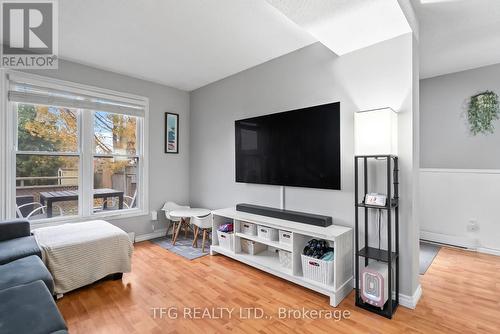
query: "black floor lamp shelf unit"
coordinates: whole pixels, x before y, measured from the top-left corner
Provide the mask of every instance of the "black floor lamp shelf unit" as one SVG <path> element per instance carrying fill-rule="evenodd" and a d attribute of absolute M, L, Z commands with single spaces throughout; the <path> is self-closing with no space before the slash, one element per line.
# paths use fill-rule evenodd
<path fill-rule="evenodd" d="M 355 302 L 357 306 L 385 317 L 391 319 L 399 304 L 399 204 L 398 157 L 393 155 L 373 155 L 369 156 L 355 156 L 355 245 L 356 249 L 355 270 L 356 277 L 355 282 L 356 298 Z M 360 292 L 360 258 L 365 267 L 369 265 L 370 260 L 382 262 L 388 266 L 387 276 L 388 284 L 388 298 L 383 308 L 377 307 L 363 301 Z M 387 198 L 385 206 L 372 205 L 364 203 L 366 194 L 368 194 L 368 163 L 370 160 L 386 162 L 386 194 Z M 368 229 L 369 219 L 369 212 L 374 209 L 386 211 L 387 227 L 387 249 L 382 249 L 374 247 L 369 247 Z M 364 245 L 360 249 L 360 232 L 359 211 L 364 210 Z M 360 187 L 360 163 L 363 163 L 362 174 L 364 195 L 362 199 L 359 198 Z M 394 227 L 394 237 L 392 233 Z"/>

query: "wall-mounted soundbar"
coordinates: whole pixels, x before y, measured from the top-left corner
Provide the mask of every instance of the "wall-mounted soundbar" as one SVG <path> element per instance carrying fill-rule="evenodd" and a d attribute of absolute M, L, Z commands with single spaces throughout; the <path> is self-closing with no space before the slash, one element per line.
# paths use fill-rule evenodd
<path fill-rule="evenodd" d="M 236 205 L 236 210 L 239 211 L 265 216 L 302 223 L 316 226 L 325 227 L 332 225 L 332 218 L 328 216 L 319 215 L 313 214 L 280 209 L 274 208 L 242 203 Z"/>

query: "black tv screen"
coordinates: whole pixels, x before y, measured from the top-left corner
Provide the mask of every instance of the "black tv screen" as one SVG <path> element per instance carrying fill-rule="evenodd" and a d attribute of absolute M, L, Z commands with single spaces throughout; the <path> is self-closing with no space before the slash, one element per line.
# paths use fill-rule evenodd
<path fill-rule="evenodd" d="M 321 105 L 235 121 L 236 147 L 236 182 L 330 189 L 340 189 L 341 173 L 340 138 L 340 102 Z"/>

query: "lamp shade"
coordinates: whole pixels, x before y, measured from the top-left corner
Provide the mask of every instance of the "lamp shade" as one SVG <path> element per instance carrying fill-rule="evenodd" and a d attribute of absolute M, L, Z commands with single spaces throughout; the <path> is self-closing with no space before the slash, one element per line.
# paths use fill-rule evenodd
<path fill-rule="evenodd" d="M 354 121 L 355 135 L 355 155 L 397 155 L 397 113 L 390 107 L 356 112 Z"/>

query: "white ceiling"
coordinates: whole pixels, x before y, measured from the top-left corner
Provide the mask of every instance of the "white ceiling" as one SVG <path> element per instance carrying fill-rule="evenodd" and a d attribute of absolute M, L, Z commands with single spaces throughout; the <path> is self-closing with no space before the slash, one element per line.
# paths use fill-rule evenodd
<path fill-rule="evenodd" d="M 59 4 L 59 30 L 60 40 L 59 57 L 65 59 L 175 87 L 189 91 L 316 42 L 314 38 L 293 23 L 264 0 L 140 0 L 61 0 Z"/>
<path fill-rule="evenodd" d="M 493 64 L 500 63 L 500 0 L 411 0 L 419 20 L 420 32 L 420 73 L 422 79 Z"/>
<path fill-rule="evenodd" d="M 140 0 L 59 0 L 60 57 L 69 60 L 190 91 L 311 44 L 319 40 L 339 55 L 400 35 L 410 29 L 397 0 Z M 421 77 L 425 78 L 488 65 L 500 62 L 500 0 L 411 0 L 418 17 L 420 29 L 420 51 Z"/>
<path fill-rule="evenodd" d="M 337 54 L 341 55 L 411 32 L 408 22 L 397 0 L 266 0 L 271 4 Z"/>

